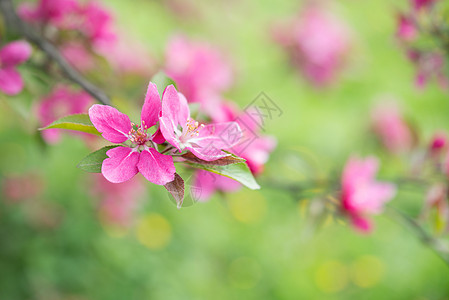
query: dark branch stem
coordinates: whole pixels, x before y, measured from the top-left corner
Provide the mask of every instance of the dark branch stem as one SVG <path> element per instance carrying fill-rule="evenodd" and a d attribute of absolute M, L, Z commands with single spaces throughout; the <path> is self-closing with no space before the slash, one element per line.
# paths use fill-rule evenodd
<path fill-rule="evenodd" d="M 38 34 L 27 24 L 20 19 L 16 13 L 11 0 L 0 0 L 0 10 L 3 16 L 6 27 L 11 31 L 24 37 L 39 48 L 61 68 L 66 75 L 68 79 L 79 85 L 81 87 L 92 96 L 98 100 L 102 104 L 110 105 L 110 99 L 103 91 L 86 79 L 68 63 L 55 46 L 43 37 Z"/>

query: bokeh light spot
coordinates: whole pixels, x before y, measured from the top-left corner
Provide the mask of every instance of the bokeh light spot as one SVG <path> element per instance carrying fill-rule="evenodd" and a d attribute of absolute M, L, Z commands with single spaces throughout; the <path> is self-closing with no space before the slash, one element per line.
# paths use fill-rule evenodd
<path fill-rule="evenodd" d="M 155 250 L 164 248 L 170 242 L 172 234 L 171 225 L 163 216 L 153 213 L 148 215 L 139 221 L 137 228 L 137 237 L 140 243 L 141 243 L 150 249 Z"/>
<path fill-rule="evenodd" d="M 239 193 L 230 199 L 229 204 L 230 210 L 233 216 L 239 221 L 245 223 L 255 223 L 261 220 L 264 216 L 267 208 L 266 201 L 263 195 L 259 192 L 252 191 L 248 192 L 247 191 Z"/>
<path fill-rule="evenodd" d="M 319 266 L 315 274 L 315 281 L 319 289 L 326 293 L 335 293 L 343 290 L 347 286 L 348 282 L 348 274 L 347 267 L 339 261 L 327 261 Z"/>
<path fill-rule="evenodd" d="M 242 289 L 249 289 L 255 286 L 259 281 L 261 277 L 261 268 L 259 263 L 255 259 L 248 257 L 240 257 L 231 262 L 228 273 L 229 279 L 231 285 L 237 288 Z"/>
<path fill-rule="evenodd" d="M 363 288 L 367 288 L 372 287 L 379 283 L 383 276 L 384 275 L 385 267 L 384 263 L 378 258 L 370 255 L 366 255 L 359 258 L 352 264 L 351 269 L 351 278 L 354 283 L 358 286 Z"/>

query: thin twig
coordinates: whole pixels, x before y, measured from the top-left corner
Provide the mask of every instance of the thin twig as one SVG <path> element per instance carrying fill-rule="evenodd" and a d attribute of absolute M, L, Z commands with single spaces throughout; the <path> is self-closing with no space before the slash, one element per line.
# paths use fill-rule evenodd
<path fill-rule="evenodd" d="M 425 230 L 413 219 L 409 216 L 395 208 L 388 206 L 386 212 L 389 216 L 398 221 L 404 225 L 408 228 L 420 239 L 422 243 L 428 247 L 440 258 L 449 266 L 449 251 L 448 247 L 439 240 L 431 235 Z"/>
<path fill-rule="evenodd" d="M 60 67 L 69 79 L 80 86 L 87 92 L 101 103 L 106 105 L 110 105 L 110 98 L 99 88 L 86 79 L 70 65 L 55 46 L 43 37 L 36 33 L 30 26 L 20 19 L 15 10 L 11 0 L 0 0 L 0 10 L 3 16 L 5 24 L 9 30 L 24 37 L 39 48 Z"/>

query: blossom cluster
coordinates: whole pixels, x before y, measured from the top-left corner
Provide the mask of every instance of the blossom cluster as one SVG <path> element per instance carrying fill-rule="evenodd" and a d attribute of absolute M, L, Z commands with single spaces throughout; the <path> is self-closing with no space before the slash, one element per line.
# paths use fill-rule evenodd
<path fill-rule="evenodd" d="M 447 57 L 449 50 L 445 45 L 448 37 L 446 32 L 444 20 L 443 10 L 437 11 L 442 15 L 438 15 L 434 7 L 438 5 L 440 1 L 436 0 L 410 0 L 408 10 L 397 14 L 397 25 L 396 36 L 409 61 L 413 63 L 416 69 L 415 84 L 418 88 L 424 88 L 430 80 L 435 80 L 441 88 L 446 89 L 449 87 L 449 79 L 446 73 Z M 433 42 L 441 46 L 435 48 Z"/>
<path fill-rule="evenodd" d="M 327 8 L 320 4 L 314 3 L 308 3 L 293 19 L 277 24 L 273 30 L 273 36 L 275 41 L 284 49 L 293 65 L 297 67 L 298 69 L 308 81 L 318 87 L 327 86 L 335 82 L 338 77 L 341 70 L 344 66 L 348 56 L 352 41 L 351 33 L 347 25 L 330 12 Z"/>

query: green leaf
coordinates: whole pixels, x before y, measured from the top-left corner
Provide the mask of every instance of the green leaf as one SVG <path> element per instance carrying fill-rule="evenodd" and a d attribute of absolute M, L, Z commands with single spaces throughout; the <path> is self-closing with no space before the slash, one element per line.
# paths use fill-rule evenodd
<path fill-rule="evenodd" d="M 241 162 L 224 165 L 217 165 L 207 164 L 193 163 L 186 161 L 184 163 L 194 168 L 205 170 L 213 173 L 228 177 L 237 181 L 249 188 L 254 190 L 256 189 L 260 189 L 260 187 L 253 176 L 250 170 L 245 162 Z"/>
<path fill-rule="evenodd" d="M 101 133 L 94 127 L 89 118 L 88 114 L 72 114 L 74 115 L 69 115 L 59 119 L 55 121 L 49 125 L 43 128 L 39 128 L 39 130 L 52 129 L 57 128 L 61 129 L 65 129 L 84 132 L 96 135 L 101 135 Z"/>
<path fill-rule="evenodd" d="M 160 94 L 161 95 L 167 86 L 173 84 L 176 88 L 176 83 L 162 71 L 161 71 L 157 73 L 152 77 L 151 82 L 155 83 Z"/>
<path fill-rule="evenodd" d="M 100 149 L 91 153 L 81 160 L 81 162 L 76 166 L 79 168 L 83 170 L 84 171 L 92 173 L 101 173 L 101 167 L 104 160 L 109 157 L 106 154 L 107 151 L 116 147 L 118 147 L 118 145 L 115 145 L 111 146 L 107 146 Z"/>

